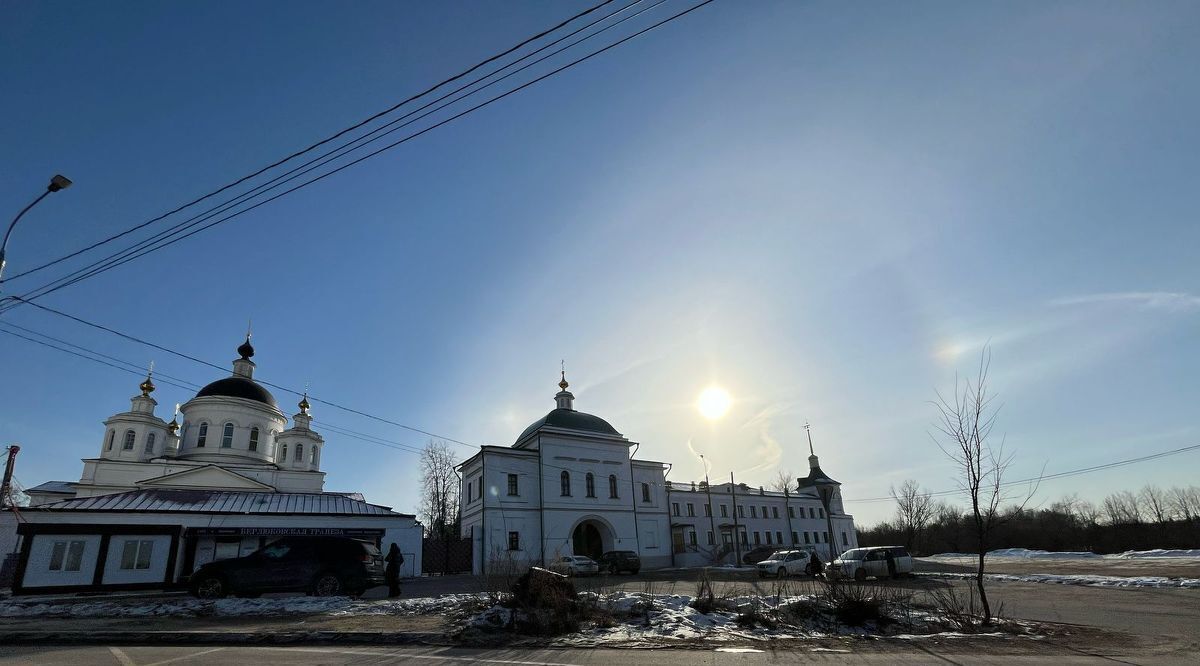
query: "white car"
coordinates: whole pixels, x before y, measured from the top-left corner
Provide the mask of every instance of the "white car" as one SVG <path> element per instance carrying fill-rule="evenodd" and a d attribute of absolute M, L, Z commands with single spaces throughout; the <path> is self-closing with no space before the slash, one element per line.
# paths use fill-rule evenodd
<path fill-rule="evenodd" d="M 765 560 L 758 562 L 756 566 L 759 577 L 783 577 L 807 574 L 811 555 L 806 551 L 800 550 L 784 550 L 775 552 Z"/>
<path fill-rule="evenodd" d="M 913 560 L 903 546 L 876 546 L 849 550 L 839 556 L 830 566 L 831 573 L 840 577 L 851 577 L 858 581 L 864 580 L 868 577 L 874 577 L 878 579 L 911 575 L 913 570 Z"/>
<path fill-rule="evenodd" d="M 570 576 L 591 575 L 596 575 L 599 571 L 599 567 L 597 563 L 589 557 L 570 555 L 560 557 L 549 564 L 548 569 L 554 572 Z"/>

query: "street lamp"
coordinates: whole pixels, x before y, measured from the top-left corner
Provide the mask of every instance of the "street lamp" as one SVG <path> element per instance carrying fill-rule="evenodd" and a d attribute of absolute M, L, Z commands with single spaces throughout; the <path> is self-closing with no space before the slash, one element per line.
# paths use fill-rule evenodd
<path fill-rule="evenodd" d="M 5 264 L 5 254 L 8 241 L 13 229 L 22 216 L 36 205 L 43 199 L 51 193 L 66 189 L 72 185 L 72 181 L 58 173 L 51 180 L 45 192 L 41 193 L 38 197 L 20 211 L 10 224 L 4 236 L 3 241 L 0 245 L 0 284 L 2 284 L 3 278 L 3 271 Z"/>

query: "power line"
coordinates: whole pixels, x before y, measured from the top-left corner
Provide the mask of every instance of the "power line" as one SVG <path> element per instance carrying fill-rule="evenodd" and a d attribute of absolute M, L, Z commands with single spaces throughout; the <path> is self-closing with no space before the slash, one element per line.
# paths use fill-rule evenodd
<path fill-rule="evenodd" d="M 230 220 L 291 193 L 394 148 L 400 145 L 553 76 L 637 37 L 713 2 L 713 0 L 706 0 L 666 18 L 608 45 L 550 71 L 523 84 L 500 94 L 374 151 L 333 169 L 258 203 L 206 224 L 190 232 L 167 241 L 157 241 L 158 245 L 86 274 L 59 285 L 43 290 L 31 298 L 39 298 L 154 251 L 161 249 L 207 229 Z M 5 311 L 16 306 L 15 302 L 9 304 Z"/>
<path fill-rule="evenodd" d="M 260 196 L 284 184 L 309 173 L 353 151 L 363 147 L 507 79 L 539 63 L 640 15 L 666 1 L 659 0 L 652 5 L 603 28 L 464 95 L 386 131 L 390 127 L 545 50 L 589 28 L 629 9 L 646 0 L 635 0 L 609 14 L 584 25 L 495 70 L 393 120 L 339 147 L 322 154 L 253 188 L 119 251 L 23 294 L 26 299 L 38 298 L 124 264 L 193 234 L 188 234 L 167 242 L 168 238 Z M 192 232 L 198 233 L 225 220 L 221 220 Z M 280 197 L 274 197 L 260 203 L 266 203 Z M 298 188 L 294 188 L 280 195 L 285 195 Z M 10 302 L 9 309 L 16 304 Z"/>
<path fill-rule="evenodd" d="M 309 400 L 344 411 L 431 437 L 475 449 L 480 447 L 463 441 L 434 433 L 314 396 L 303 391 L 258 379 L 255 380 L 262 384 L 298 396 L 307 395 Z M 42 310 L 117 336 L 130 341 L 224 372 L 228 369 L 196 357 L 137 337 L 44 305 L 26 301 L 31 305 Z"/>
<path fill-rule="evenodd" d="M 1045 475 L 1001 483 L 1001 487 L 1006 487 L 1075 476 L 1129 465 L 1156 459 L 1172 456 L 1200 449 L 1200 443 L 1175 449 L 1117 461 Z M 844 502 L 866 502 L 895 501 L 893 496 L 852 499 L 845 499 Z M 963 493 L 963 489 L 954 489 L 926 493 L 932 497 L 954 496 Z"/>
<path fill-rule="evenodd" d="M 285 157 L 172 210 L 76 251 L 12 276 L 9 281 L 37 272 L 129 234 L 212 197 L 294 159 L 366 125 L 446 85 L 462 78 L 495 61 L 514 52 L 527 45 L 609 4 L 615 0 L 603 0 L 603 1 L 478 63 L 465 70 L 395 104 L 388 108 L 358 122 Z"/>

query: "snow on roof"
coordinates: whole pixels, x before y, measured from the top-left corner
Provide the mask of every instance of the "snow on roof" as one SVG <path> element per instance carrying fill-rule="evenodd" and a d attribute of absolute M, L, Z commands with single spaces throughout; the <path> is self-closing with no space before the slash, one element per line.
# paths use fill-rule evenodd
<path fill-rule="evenodd" d="M 392 511 L 390 507 L 376 505 L 337 493 L 288 493 L 177 489 L 148 489 L 98 496 L 69 499 L 41 505 L 23 511 L 103 511 L 205 513 L 346 515 L 411 516 Z"/>

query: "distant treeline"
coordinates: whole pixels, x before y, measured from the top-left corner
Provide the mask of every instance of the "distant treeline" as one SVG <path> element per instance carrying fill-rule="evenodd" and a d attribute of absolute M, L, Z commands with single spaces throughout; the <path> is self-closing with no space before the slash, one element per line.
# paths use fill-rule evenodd
<path fill-rule="evenodd" d="M 1104 554 L 1135 550 L 1200 548 L 1200 487 L 1162 489 L 1147 485 L 1139 492 L 1122 491 L 1108 496 L 1098 505 L 1070 496 L 1042 508 L 1011 509 L 1003 513 L 1003 520 L 994 532 L 989 549 L 1023 548 L 1053 551 L 1087 551 Z M 860 545 L 905 545 L 917 555 L 927 555 L 946 552 L 975 552 L 971 512 L 952 505 L 928 501 L 928 511 L 912 511 L 912 498 L 899 498 L 896 519 L 857 531 Z"/>

